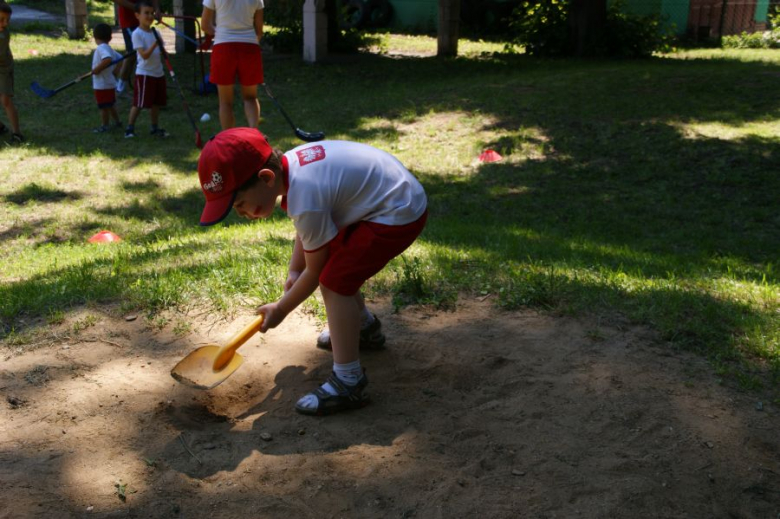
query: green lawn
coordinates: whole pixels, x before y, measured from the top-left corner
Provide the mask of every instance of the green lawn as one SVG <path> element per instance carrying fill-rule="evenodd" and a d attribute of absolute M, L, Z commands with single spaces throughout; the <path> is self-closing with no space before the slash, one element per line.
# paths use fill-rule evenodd
<path fill-rule="evenodd" d="M 780 256 L 779 175 L 780 143 L 780 51 L 693 51 L 641 61 L 550 61 L 492 54 L 496 45 L 464 41 L 464 56 L 456 60 L 394 56 L 393 51 L 426 53 L 435 48 L 434 39 L 382 36 L 381 55 L 365 54 L 318 66 L 305 65 L 295 56 L 268 56 L 265 78 L 298 125 L 307 131 L 324 130 L 330 138 L 363 141 L 396 154 L 423 181 L 430 198 L 430 222 L 419 242 L 367 286 L 370 294 L 392 294 L 398 304 L 413 302 L 449 306 L 460 297 L 489 295 L 503 308 L 536 307 L 552 312 L 608 318 L 620 314 L 654 328 L 675 347 L 693 348 L 710 358 L 718 371 L 748 387 L 779 381 L 780 371 L 778 260 Z M 149 138 L 147 113 L 138 118 L 139 138 L 126 141 L 120 133 L 93 135 L 90 129 L 99 123 L 88 81 L 47 100 L 38 99 L 26 87 L 34 79 L 50 89 L 88 70 L 92 45 L 55 36 L 16 33 L 11 40 L 16 59 L 17 102 L 28 144 L 0 149 L 0 323 L 4 343 L 22 348 L 79 305 L 140 310 L 157 322 L 204 307 L 225 313 L 279 297 L 294 227 L 280 211 L 269 221 L 249 223 L 231 216 L 223 226 L 206 230 L 196 226 L 203 199 L 194 174 L 198 153 L 176 90 L 169 84 L 169 104 L 160 121 L 174 136 L 164 141 Z M 174 61 L 196 118 L 208 111 L 213 119 L 200 127 L 206 137 L 217 131 L 216 99 L 191 94 L 193 58 L 184 55 Z M 271 103 L 264 98 L 262 130 L 283 150 L 299 144 Z M 123 243 L 109 246 L 90 245 L 85 240 L 103 228 L 121 235 Z M 503 154 L 501 163 L 482 164 L 476 158 L 487 147 Z M 306 307 L 323 312 L 316 296 Z M 125 99 L 119 106 L 124 120 L 130 107 Z"/>

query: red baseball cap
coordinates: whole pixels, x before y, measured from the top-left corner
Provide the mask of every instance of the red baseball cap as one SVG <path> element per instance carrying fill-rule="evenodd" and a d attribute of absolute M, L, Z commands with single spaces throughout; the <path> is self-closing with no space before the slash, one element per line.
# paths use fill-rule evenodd
<path fill-rule="evenodd" d="M 262 133 L 254 128 L 241 127 L 226 130 L 221 132 L 207 142 L 200 155 L 198 166 L 199 181 L 206 200 L 206 204 L 200 219 L 200 225 L 207 226 L 217 224 L 226 218 L 230 212 L 238 189 L 265 165 L 273 150 Z"/>

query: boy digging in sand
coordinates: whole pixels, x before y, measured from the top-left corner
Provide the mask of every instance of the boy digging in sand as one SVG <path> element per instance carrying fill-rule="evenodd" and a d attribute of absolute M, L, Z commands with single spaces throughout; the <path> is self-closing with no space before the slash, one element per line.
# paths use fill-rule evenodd
<path fill-rule="evenodd" d="M 341 141 L 325 141 L 303 145 L 284 153 L 271 147 L 261 133 L 253 128 L 233 128 L 220 133 L 206 144 L 199 159 L 199 180 L 207 201 L 200 221 L 201 225 L 213 225 L 223 220 L 232 209 L 249 220 L 271 216 L 279 197 L 283 208 L 294 222 L 296 236 L 282 299 L 257 309 L 264 317 L 261 333 L 277 326 L 319 286 L 325 304 L 330 336 L 318 341 L 318 346 L 331 346 L 333 353 L 333 372 L 325 383 L 299 400 L 295 407 L 299 413 L 321 415 L 368 405 L 367 378 L 359 360 L 359 349 L 384 344 L 380 321 L 367 310 L 360 292 L 361 286 L 413 243 L 423 230 L 427 217 L 427 200 L 423 188 L 411 173 L 393 156 L 367 145 Z"/>

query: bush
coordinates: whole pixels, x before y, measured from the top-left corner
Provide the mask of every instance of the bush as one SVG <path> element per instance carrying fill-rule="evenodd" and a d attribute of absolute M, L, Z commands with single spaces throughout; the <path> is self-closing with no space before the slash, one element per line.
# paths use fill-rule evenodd
<path fill-rule="evenodd" d="M 574 54 L 575 49 L 568 23 L 571 4 L 569 0 L 536 0 L 525 2 L 513 12 L 510 24 L 514 37 L 513 43 L 523 46 L 528 54 L 543 56 L 570 56 Z M 626 13 L 624 2 L 619 1 L 612 4 L 608 9 L 603 33 L 586 53 L 588 55 L 618 57 L 645 57 L 651 55 L 654 51 L 663 49 L 667 44 L 668 37 L 662 29 L 660 16 L 654 15 L 640 16 Z"/>
<path fill-rule="evenodd" d="M 514 43 L 523 46 L 527 54 L 542 56 L 562 56 L 572 54 L 574 50 L 569 37 L 567 21 L 569 7 L 567 0 L 534 0 L 525 2 L 514 10 L 509 22 L 510 30 L 514 35 Z"/>
<path fill-rule="evenodd" d="M 619 1 L 613 4 L 608 10 L 605 31 L 605 52 L 607 56 L 632 58 L 649 56 L 654 52 L 665 48 L 672 36 L 665 33 L 662 27 L 660 16 L 656 15 L 639 16 L 626 13 L 624 7 L 624 2 Z"/>
<path fill-rule="evenodd" d="M 302 46 L 303 31 L 302 22 L 303 2 L 299 0 L 276 0 L 267 4 L 265 8 L 264 21 L 278 30 L 275 32 L 269 32 L 265 37 L 267 43 L 277 49 L 288 51 L 299 50 Z"/>
<path fill-rule="evenodd" d="M 276 31 L 269 31 L 265 38 L 267 43 L 277 50 L 288 52 L 301 51 L 303 42 L 303 27 L 302 23 L 303 15 L 303 0 L 275 0 L 266 4 L 264 21 L 274 27 Z M 327 8 L 328 14 L 328 50 L 332 52 L 346 52 L 355 51 L 365 45 L 363 33 L 355 29 L 347 29 L 343 30 L 339 28 L 339 20 L 342 15 L 342 4 L 341 0 L 329 0 Z"/>
<path fill-rule="evenodd" d="M 724 36 L 722 40 L 722 48 L 746 49 L 773 48 L 780 48 L 780 27 L 770 31 L 751 33 L 743 32 L 739 35 Z"/>
<path fill-rule="evenodd" d="M 770 30 L 753 33 L 742 32 L 740 35 L 724 36 L 721 43 L 723 48 L 735 48 L 740 49 L 749 48 L 753 49 L 764 48 L 780 48 L 780 7 L 775 7 L 773 11 L 768 16 L 768 23 Z"/>

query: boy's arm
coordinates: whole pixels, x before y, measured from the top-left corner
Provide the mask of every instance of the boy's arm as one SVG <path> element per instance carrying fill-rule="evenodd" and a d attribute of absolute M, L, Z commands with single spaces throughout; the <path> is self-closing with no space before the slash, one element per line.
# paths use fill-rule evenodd
<path fill-rule="evenodd" d="M 255 12 L 254 21 L 255 32 L 256 32 L 258 42 L 262 41 L 264 26 L 264 15 L 263 17 L 264 10 L 260 9 Z"/>
<path fill-rule="evenodd" d="M 138 53 L 144 60 L 148 60 L 151 56 L 158 45 L 157 41 L 155 41 L 148 49 L 140 48 L 136 48 L 136 49 Z"/>
<path fill-rule="evenodd" d="M 294 245 L 291 258 L 288 269 L 288 276 L 284 288 L 285 292 L 289 290 L 295 283 L 306 266 L 304 253 L 302 243 L 300 237 L 296 234 Z"/>
<path fill-rule="evenodd" d="M 201 25 L 203 30 L 207 35 L 214 36 L 215 34 L 214 17 L 215 11 L 204 6 L 201 17 Z"/>
<path fill-rule="evenodd" d="M 104 58 L 92 71 L 93 76 L 94 75 L 98 75 L 99 74 L 111 65 L 113 59 L 109 58 Z"/>
<path fill-rule="evenodd" d="M 266 317 L 260 331 L 264 333 L 269 329 L 278 326 L 286 316 L 314 292 L 319 285 L 319 276 L 329 257 L 329 247 L 325 246 L 313 252 L 304 252 L 305 262 L 305 268 L 293 286 L 283 296 L 279 301 L 261 307 L 258 312 Z"/>

